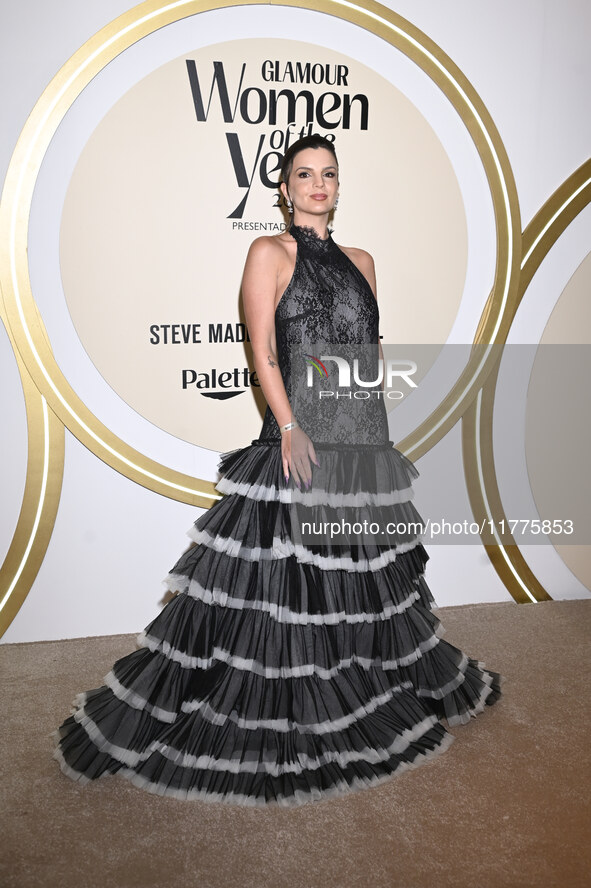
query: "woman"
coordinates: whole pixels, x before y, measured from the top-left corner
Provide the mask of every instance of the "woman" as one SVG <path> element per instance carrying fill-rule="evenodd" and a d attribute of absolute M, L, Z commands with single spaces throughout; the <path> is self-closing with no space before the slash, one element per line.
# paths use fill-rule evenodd
<path fill-rule="evenodd" d="M 222 456 L 218 489 L 227 495 L 197 521 L 191 535 L 198 544 L 181 558 L 167 578 L 175 596 L 139 638 L 140 649 L 116 662 L 102 687 L 78 696 L 74 714 L 63 723 L 56 755 L 66 775 L 84 781 L 114 772 L 158 794 L 250 805 L 299 804 L 378 783 L 443 751 L 453 739 L 440 722 L 464 723 L 499 698 L 499 676 L 440 638 L 431 594 L 422 576 L 427 557 L 415 529 L 401 532 L 421 521 L 410 502 L 416 469 L 390 442 L 379 374 L 378 313 L 372 257 L 363 250 L 337 247 L 327 228 L 338 198 L 338 164 L 333 144 L 318 135 L 298 140 L 284 155 L 281 189 L 294 222 L 281 236 L 258 238 L 251 246 L 244 271 L 243 299 L 257 373 L 268 404 L 260 437 L 249 446 Z M 365 396 L 352 398 L 332 370 L 355 361 Z M 397 533 L 380 531 L 393 519 Z M 371 526 L 370 533 L 350 529 Z"/>

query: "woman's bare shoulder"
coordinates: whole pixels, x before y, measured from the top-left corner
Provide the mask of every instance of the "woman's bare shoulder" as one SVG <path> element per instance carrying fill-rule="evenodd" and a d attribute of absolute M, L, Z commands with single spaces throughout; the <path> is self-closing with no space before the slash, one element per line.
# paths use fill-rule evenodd
<path fill-rule="evenodd" d="M 249 256 L 258 259 L 271 259 L 275 257 L 279 259 L 284 256 L 291 246 L 293 240 L 291 237 L 287 238 L 283 232 L 281 234 L 272 236 L 266 235 L 259 236 L 252 241 L 249 250 Z"/>
<path fill-rule="evenodd" d="M 278 288 L 282 287 L 284 278 L 289 274 L 289 269 L 295 261 L 290 252 L 290 244 L 284 242 L 281 236 L 268 236 L 264 235 L 257 238 L 251 243 L 244 267 L 242 282 L 243 294 L 248 298 L 253 291 L 259 294 L 264 291 L 268 291 L 276 299 Z"/>
<path fill-rule="evenodd" d="M 359 262 L 373 264 L 374 261 L 372 255 L 367 251 L 363 249 L 355 247 L 347 247 L 339 245 L 340 249 L 347 254 L 350 259 L 356 263 Z"/>

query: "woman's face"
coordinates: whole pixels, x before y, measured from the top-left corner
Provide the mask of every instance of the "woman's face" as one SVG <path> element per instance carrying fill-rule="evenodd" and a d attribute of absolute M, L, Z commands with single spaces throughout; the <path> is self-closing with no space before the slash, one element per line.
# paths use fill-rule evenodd
<path fill-rule="evenodd" d="M 338 168 L 333 154 L 327 148 L 306 148 L 296 154 L 294 158 L 292 170 L 286 187 L 285 183 L 281 183 L 281 189 L 285 197 L 292 200 L 294 212 L 301 214 L 320 215 L 328 213 L 333 209 L 338 191 Z"/>

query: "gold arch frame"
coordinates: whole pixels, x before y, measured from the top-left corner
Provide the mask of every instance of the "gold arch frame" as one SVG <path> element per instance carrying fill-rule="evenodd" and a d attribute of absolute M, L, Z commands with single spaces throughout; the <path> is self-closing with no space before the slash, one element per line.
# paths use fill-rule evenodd
<path fill-rule="evenodd" d="M 67 428 L 103 461 L 132 480 L 156 492 L 186 503 L 208 507 L 218 497 L 211 482 L 194 478 L 157 463 L 129 446 L 99 421 L 74 392 L 55 361 L 33 299 L 27 265 L 27 225 L 35 181 L 46 150 L 62 117 L 90 80 L 117 55 L 152 31 L 191 15 L 224 7 L 261 5 L 261 0 L 179 0 L 164 5 L 156 0 L 148 0 L 114 20 L 83 45 L 60 70 L 39 99 L 20 136 L 7 175 L 0 221 L 1 241 L 5 245 L 0 254 L 0 273 L 5 295 L 8 320 L 16 345 L 37 387 Z M 480 155 L 490 188 L 495 212 L 497 240 L 496 274 L 485 320 L 479 332 L 480 342 L 493 343 L 505 334 L 507 313 L 516 299 L 518 281 L 520 234 L 518 201 L 509 162 L 491 117 L 468 80 L 440 48 L 409 22 L 377 3 L 367 2 L 362 6 L 345 0 L 273 0 L 274 5 L 310 9 L 345 19 L 381 37 L 420 66 L 448 98 L 466 126 Z M 480 352 L 474 355 L 442 404 L 399 447 L 416 459 L 436 443 L 459 418 L 490 372 L 493 354 Z"/>
<path fill-rule="evenodd" d="M 28 277 L 27 234 L 30 205 L 38 171 L 57 126 L 75 99 L 108 62 L 143 37 L 168 24 L 193 15 L 225 7 L 271 5 L 308 9 L 344 19 L 379 36 L 415 62 L 447 96 L 468 130 L 483 163 L 495 210 L 497 249 L 495 280 L 475 337 L 475 343 L 492 346 L 504 342 L 523 293 L 540 262 L 567 224 L 590 199 L 572 176 L 544 206 L 523 235 L 525 258 L 521 268 L 521 237 L 518 201 L 510 164 L 494 123 L 469 81 L 441 49 L 422 32 L 389 9 L 370 0 L 358 4 L 347 0 L 181 0 L 168 3 L 148 0 L 106 25 L 70 58 L 42 94 L 20 135 L 6 178 L 0 215 L 0 283 L 5 299 L 3 316 L 17 359 L 26 399 L 29 446 L 26 490 L 12 544 L 0 572 L 0 589 L 6 588 L 0 609 L 0 634 L 4 631 L 24 600 L 43 559 L 57 512 L 63 474 L 64 426 L 108 465 L 149 489 L 183 502 L 206 507 L 219 498 L 212 483 L 179 473 L 145 457 L 110 432 L 83 404 L 59 371 L 34 302 Z M 477 351 L 443 402 L 399 447 L 415 460 L 429 450 L 463 416 L 464 460 L 471 501 L 476 515 L 498 494 L 491 446 L 482 432 L 494 397 L 495 359 L 493 349 Z M 510 555 L 511 569 L 497 547 L 486 547 L 490 558 L 516 601 L 549 597 L 528 569 L 517 548 Z M 487 467 L 481 478 L 478 465 Z"/>
<path fill-rule="evenodd" d="M 53 530 L 59 504 L 63 478 L 65 441 L 64 426 L 49 408 L 46 401 L 39 392 L 22 361 L 14 342 L 11 338 L 12 345 L 20 377 L 25 401 L 28 447 L 25 488 L 18 520 L 7 554 L 0 568 L 0 636 L 4 633 L 20 609 L 42 564 Z M 0 321 L 6 321 L 1 291 L 0 290 Z"/>
<path fill-rule="evenodd" d="M 478 522 L 491 521 L 491 527 L 507 526 L 496 474 L 493 443 L 493 410 L 499 366 L 498 363 L 462 418 L 462 442 L 465 476 L 472 509 Z M 544 258 L 575 217 L 591 202 L 591 159 L 580 167 L 551 195 L 528 225 L 523 234 L 523 255 L 517 300 L 511 310 L 510 325 L 530 283 Z M 519 548 L 510 534 L 505 534 L 503 540 L 494 532 L 496 544 L 484 544 L 491 563 L 515 600 L 521 603 L 549 600 L 551 597 L 533 573 Z"/>

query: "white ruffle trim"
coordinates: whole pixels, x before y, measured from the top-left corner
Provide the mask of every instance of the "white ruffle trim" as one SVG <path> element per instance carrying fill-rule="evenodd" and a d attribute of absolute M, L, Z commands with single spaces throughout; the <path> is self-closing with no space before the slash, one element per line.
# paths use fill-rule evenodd
<path fill-rule="evenodd" d="M 393 755 L 398 755 L 406 751 L 411 744 L 419 739 L 437 723 L 437 719 L 431 716 L 426 718 L 413 727 L 403 731 L 389 747 L 385 748 L 366 747 L 360 751 L 352 750 L 344 753 L 330 750 L 318 757 L 311 757 L 302 753 L 298 755 L 298 761 L 282 763 L 272 762 L 261 760 L 251 761 L 236 759 L 216 759 L 207 755 L 196 756 L 188 753 L 183 753 L 157 741 L 153 744 L 153 748 L 166 758 L 181 767 L 202 770 L 226 771 L 234 774 L 249 773 L 266 773 L 277 777 L 287 774 L 301 774 L 305 771 L 313 771 L 335 762 L 342 767 L 347 767 L 350 763 L 362 761 L 373 764 L 387 760 Z"/>
<path fill-rule="evenodd" d="M 295 544 L 290 540 L 284 541 L 274 537 L 272 548 L 255 547 L 251 548 L 244 547 L 242 541 L 228 537 L 212 536 L 206 531 L 197 529 L 193 526 L 188 532 L 188 536 L 195 542 L 234 557 L 249 561 L 272 560 L 295 556 L 298 563 L 310 563 L 323 570 L 345 570 L 352 572 L 376 571 L 396 560 L 397 555 L 412 550 L 421 542 L 421 536 L 417 535 L 414 539 L 406 543 L 389 548 L 375 558 L 355 560 L 349 557 L 331 556 L 319 556 L 300 544 Z"/>
<path fill-rule="evenodd" d="M 268 502 L 277 501 L 287 504 L 300 503 L 311 506 L 324 505 L 331 507 L 357 507 L 369 505 L 388 506 L 409 502 L 414 497 L 414 491 L 412 487 L 380 493 L 360 491 L 353 493 L 331 493 L 320 488 L 311 488 L 307 490 L 302 490 L 287 488 L 278 488 L 274 485 L 250 484 L 246 482 L 235 482 L 223 477 L 215 486 L 217 491 L 227 495 L 236 494 L 251 500 Z"/>
<path fill-rule="evenodd" d="M 165 723 L 173 723 L 178 716 L 178 713 L 160 708 L 149 704 L 146 699 L 122 685 L 117 678 L 112 670 L 103 678 L 105 685 L 111 689 L 116 697 L 123 702 L 127 703 L 130 707 L 135 709 L 145 711 L 156 719 Z"/>
<path fill-rule="evenodd" d="M 481 680 L 485 683 L 478 700 L 474 706 L 468 710 L 456 716 L 447 717 L 447 721 L 450 726 L 465 724 L 473 717 L 475 717 L 485 709 L 487 699 L 493 691 L 492 684 L 493 678 L 483 662 L 477 660 L 477 667 L 482 671 Z"/>
<path fill-rule="evenodd" d="M 325 800 L 384 783 L 408 770 L 416 768 L 433 759 L 448 749 L 455 739 L 453 735 L 446 733 L 435 749 L 419 755 L 411 762 L 400 762 L 392 772 L 370 778 L 357 777 L 349 782 L 345 780 L 340 781 L 328 790 L 324 790 L 314 787 L 308 791 L 298 790 L 290 795 L 278 796 L 270 801 L 258 797 L 234 793 L 216 793 L 205 790 L 178 790 L 162 784 L 155 783 L 127 769 L 121 769 L 116 773 L 121 777 L 127 779 L 135 785 L 154 794 L 175 798 L 179 800 L 199 800 L 209 802 L 220 802 L 248 807 L 270 807 L 274 806 L 293 807 L 312 802 Z"/>
<path fill-rule="evenodd" d="M 334 667 L 327 669 L 313 664 L 303 664 L 291 667 L 265 667 L 254 660 L 235 656 L 221 648 L 214 646 L 212 656 L 205 658 L 191 656 L 171 646 L 169 642 L 152 637 L 143 632 L 137 636 L 138 646 L 147 648 L 153 652 L 159 652 L 169 659 L 179 663 L 183 668 L 198 669 L 208 669 L 217 661 L 221 661 L 238 670 L 248 671 L 266 678 L 286 678 L 316 675 L 324 679 L 329 679 L 342 670 L 356 664 L 368 670 L 377 665 L 383 670 L 391 670 L 412 664 L 422 657 L 423 653 L 432 649 L 439 643 L 439 637 L 435 634 L 420 644 L 414 651 L 403 657 L 390 660 L 379 660 L 354 656 L 339 661 Z"/>
<path fill-rule="evenodd" d="M 202 767 L 218 770 L 226 770 L 234 773 L 251 772 L 253 763 L 231 759 L 215 759 L 206 755 L 198 757 L 206 764 L 196 764 L 198 758 L 187 753 L 183 753 L 158 741 L 153 741 L 145 751 L 139 752 L 121 747 L 108 741 L 95 723 L 82 708 L 76 714 L 75 718 L 100 753 L 106 753 L 120 763 L 133 768 L 146 761 L 155 751 L 185 767 L 197 768 Z M 393 745 L 398 747 L 391 754 L 403 752 L 412 742 L 420 737 L 438 722 L 436 715 L 432 715 L 425 718 L 411 729 L 407 729 L 400 734 Z M 364 712 L 358 718 L 348 717 L 348 722 L 344 725 L 345 719 L 338 720 L 332 723 L 343 722 L 342 726 L 333 728 L 337 731 L 361 719 L 389 701 L 398 688 L 374 699 L 375 705 Z M 312 767 L 320 767 L 324 762 L 304 756 L 307 762 L 317 762 L 317 764 L 301 766 L 299 771 L 295 771 L 293 765 L 282 771 L 282 766 L 274 762 L 270 764 L 277 769 L 276 774 L 287 773 L 299 773 Z M 254 770 L 266 770 L 269 762 L 257 761 L 259 767 Z M 306 730 L 299 733 L 332 733 L 330 730 L 316 732 L 308 730 L 311 726 L 305 725 Z M 383 758 L 367 759 L 364 755 L 348 761 L 360 760 L 379 761 Z M 63 756 L 58 746 L 56 751 L 66 766 Z M 343 756 L 348 754 L 328 753 L 334 756 Z M 298 755 L 298 762 L 302 759 L 303 755 Z M 275 773 L 269 769 L 268 773 Z"/>
<path fill-rule="evenodd" d="M 283 733 L 288 733 L 295 730 L 299 733 L 320 735 L 342 730 L 357 722 L 374 712 L 381 706 L 390 701 L 395 694 L 400 693 L 404 690 L 412 690 L 412 682 L 404 682 L 382 694 L 367 701 L 367 703 L 347 715 L 337 719 L 314 723 L 300 723 L 284 719 L 270 719 L 250 720 L 239 717 L 233 711 L 226 715 L 218 713 L 205 701 L 198 700 L 182 703 L 182 712 L 187 713 L 200 711 L 204 718 L 208 721 L 219 726 L 229 721 L 246 730 L 268 729 Z"/>
<path fill-rule="evenodd" d="M 60 747 L 55 747 L 53 754 L 53 758 L 57 760 L 63 773 L 71 779 L 78 782 L 83 785 L 85 785 L 93 781 L 81 772 L 77 771 L 67 764 L 62 753 Z"/>
<path fill-rule="evenodd" d="M 75 715 L 77 711 L 85 705 L 87 697 L 87 692 L 83 692 L 77 694 L 72 702 L 70 712 L 73 715 Z"/>
<path fill-rule="evenodd" d="M 147 759 L 152 754 L 151 750 L 140 753 L 121 747 L 112 743 L 106 739 L 96 724 L 86 713 L 83 707 L 74 714 L 75 721 L 79 723 L 94 744 L 100 752 L 108 754 L 117 761 L 132 767 Z"/>
<path fill-rule="evenodd" d="M 303 611 L 298 612 L 266 600 L 256 600 L 250 601 L 232 596 L 218 589 L 208 590 L 195 581 L 179 574 L 169 574 L 163 581 L 171 591 L 186 594 L 209 605 L 233 608 L 237 610 L 257 610 L 267 613 L 278 622 L 301 625 L 334 625 L 344 622 L 349 624 L 368 623 L 388 620 L 394 615 L 402 613 L 422 597 L 419 592 L 412 592 L 399 604 L 387 605 L 380 613 L 366 612 L 346 613 L 345 611 L 313 614 Z"/>
<path fill-rule="evenodd" d="M 444 686 L 433 690 L 425 688 L 415 690 L 416 695 L 419 697 L 435 699 L 441 699 L 459 687 L 465 680 L 465 672 L 469 663 L 469 658 L 463 653 L 462 658 L 458 667 L 458 675 Z"/>

